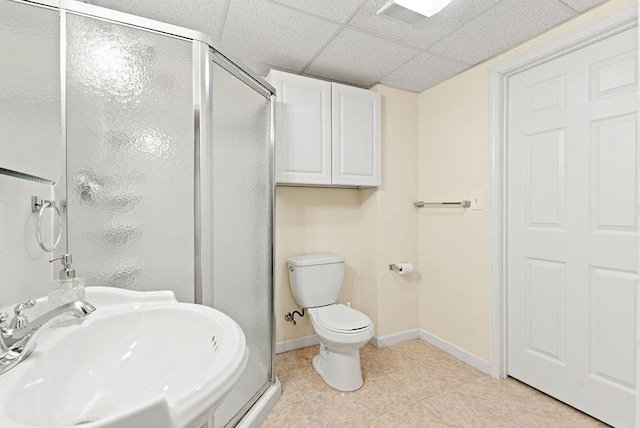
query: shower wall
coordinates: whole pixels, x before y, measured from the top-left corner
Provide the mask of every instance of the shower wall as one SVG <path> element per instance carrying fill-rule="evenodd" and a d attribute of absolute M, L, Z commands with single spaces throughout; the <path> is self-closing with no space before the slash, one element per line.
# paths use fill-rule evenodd
<path fill-rule="evenodd" d="M 67 184 L 68 250 L 73 256 L 78 276 L 85 277 L 88 285 L 105 285 L 141 291 L 172 289 L 180 301 L 191 302 L 195 301 L 194 256 L 194 136 L 192 42 L 152 32 L 74 14 L 66 14 L 67 46 L 66 58 L 67 74 Z"/>

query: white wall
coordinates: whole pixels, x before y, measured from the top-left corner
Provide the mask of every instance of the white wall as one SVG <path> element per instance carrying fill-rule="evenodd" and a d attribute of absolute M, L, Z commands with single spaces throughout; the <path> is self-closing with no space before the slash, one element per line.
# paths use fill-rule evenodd
<path fill-rule="evenodd" d="M 420 286 L 420 327 L 430 333 L 455 344 L 484 359 L 490 359 L 490 271 L 489 178 L 490 170 L 488 132 L 488 71 L 490 67 L 514 55 L 543 44 L 611 13 L 636 4 L 637 0 L 613 0 L 497 57 L 479 65 L 420 94 L 419 99 L 419 165 L 419 192 L 421 200 L 460 199 L 473 190 L 483 190 L 485 210 L 477 211 L 455 209 L 423 210 L 420 214 L 420 263 L 422 274 Z"/>
<path fill-rule="evenodd" d="M 30 202 L 32 194 L 54 200 L 52 185 L 45 184 L 4 175 L 0 176 L 0 308 L 19 302 L 46 295 L 48 284 L 52 280 L 53 264 L 49 263 L 51 254 L 43 251 L 37 243 L 35 231 L 37 214 L 31 212 Z M 53 216 L 53 210 L 47 210 L 43 222 L 43 237 L 48 245 L 51 245 L 52 234 L 51 227 Z"/>

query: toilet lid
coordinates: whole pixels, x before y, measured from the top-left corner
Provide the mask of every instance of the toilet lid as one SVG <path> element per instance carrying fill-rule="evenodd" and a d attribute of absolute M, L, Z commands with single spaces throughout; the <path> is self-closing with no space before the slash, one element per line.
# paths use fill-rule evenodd
<path fill-rule="evenodd" d="M 369 318 L 365 314 L 341 304 L 336 304 L 318 308 L 317 315 L 318 322 L 328 329 L 336 331 L 351 332 L 361 330 L 370 326 L 371 322 Z"/>

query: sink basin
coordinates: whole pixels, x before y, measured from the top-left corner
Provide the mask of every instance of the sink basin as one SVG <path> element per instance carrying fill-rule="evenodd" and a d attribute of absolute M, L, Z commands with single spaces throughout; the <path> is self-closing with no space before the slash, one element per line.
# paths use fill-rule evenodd
<path fill-rule="evenodd" d="M 99 308 L 125 303 L 160 302 L 176 302 L 175 296 L 172 291 L 159 291 L 141 292 L 111 287 L 95 286 L 86 287 L 85 300 L 91 303 L 94 307 Z M 49 311 L 47 297 L 45 296 L 37 299 L 34 307 L 26 309 L 24 313 L 31 319 L 34 319 Z M 4 312 L 12 315 L 15 304 L 1 309 L 0 312 Z"/>
<path fill-rule="evenodd" d="M 43 333 L 33 354 L 26 360 L 0 377 L 0 427 L 64 427 L 80 425 L 87 428 L 108 427 L 113 428 L 138 427 L 170 428 L 199 427 L 207 420 L 239 378 L 247 364 L 246 344 L 243 332 L 231 318 L 209 307 L 176 302 L 171 293 L 137 293 L 124 290 L 93 290 L 95 304 L 91 299 L 91 288 L 100 289 L 104 287 L 87 288 L 86 300 L 98 308 L 79 325 L 51 329 Z M 47 305 L 42 301 L 33 308 Z"/>

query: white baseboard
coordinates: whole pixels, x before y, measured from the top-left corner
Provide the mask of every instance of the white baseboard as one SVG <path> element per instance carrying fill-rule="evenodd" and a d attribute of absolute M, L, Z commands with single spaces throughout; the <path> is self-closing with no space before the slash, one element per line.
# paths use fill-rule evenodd
<path fill-rule="evenodd" d="M 375 335 L 369 342 L 378 348 L 390 347 L 407 341 L 420 338 L 458 359 L 485 373 L 489 374 L 490 370 L 490 362 L 460 347 L 422 329 L 412 329 L 376 337 Z M 276 354 L 282 353 L 319 344 L 319 337 L 314 334 L 276 342 Z"/>
<path fill-rule="evenodd" d="M 317 334 L 313 334 L 292 339 L 284 340 L 276 342 L 276 355 L 285 352 L 320 344 Z"/>
<path fill-rule="evenodd" d="M 416 339 L 420 338 L 420 334 L 418 329 L 410 329 L 412 330 L 407 330 L 389 334 L 377 337 L 376 335 L 369 341 L 372 345 L 378 348 L 390 347 L 407 341 Z"/>
<path fill-rule="evenodd" d="M 487 374 L 490 374 L 490 362 L 456 345 L 445 340 L 420 328 L 419 333 L 420 338 L 434 346 L 446 352 L 456 358 Z"/>

